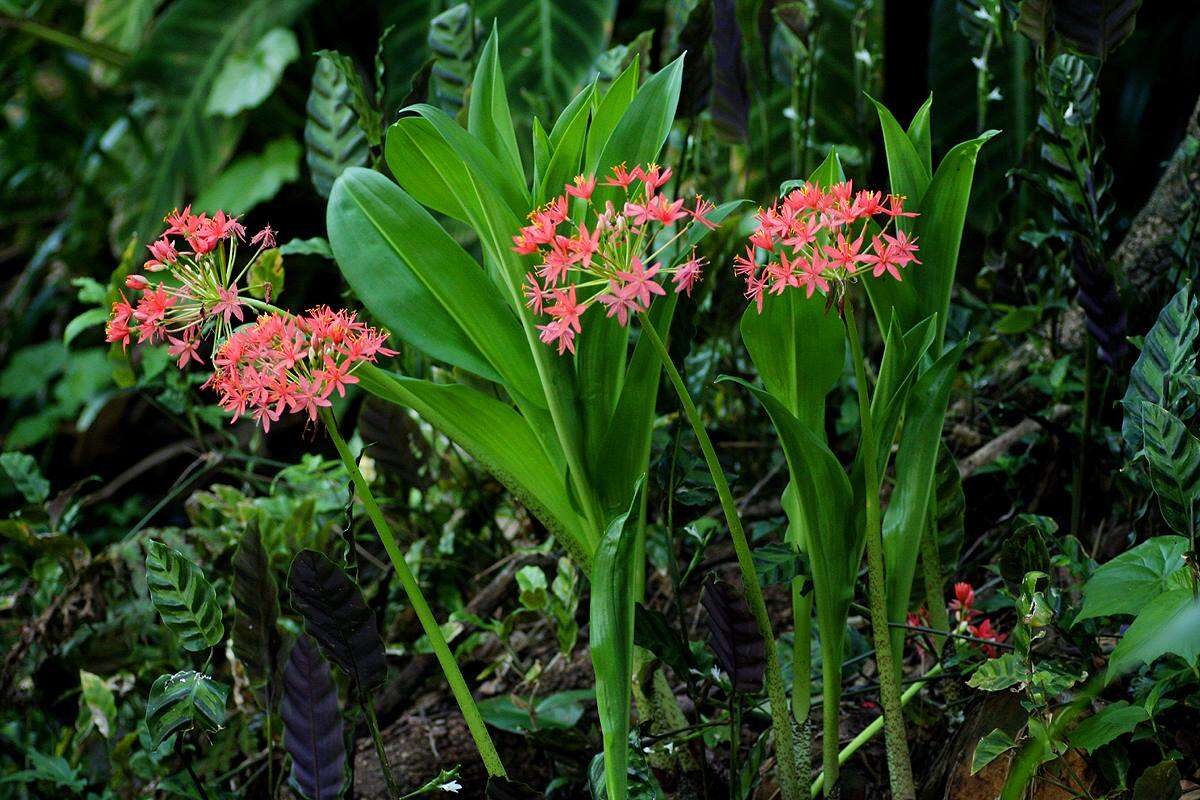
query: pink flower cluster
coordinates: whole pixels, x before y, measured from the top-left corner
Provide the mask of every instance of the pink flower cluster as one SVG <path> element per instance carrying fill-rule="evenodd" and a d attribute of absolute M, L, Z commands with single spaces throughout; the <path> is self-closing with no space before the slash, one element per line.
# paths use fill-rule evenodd
<path fill-rule="evenodd" d="M 746 298 L 754 301 L 761 313 L 765 292 L 780 294 L 788 288 L 804 288 L 808 298 L 817 290 L 829 294 L 831 280 L 841 285 L 868 269 L 875 278 L 888 274 L 901 281 L 900 268 L 919 262 L 916 258 L 917 244 L 903 229 L 887 232 L 896 218 L 918 216 L 904 210 L 902 197 L 863 190 L 854 192 L 852 182 L 846 181 L 825 189 L 808 181 L 757 214 L 758 227 L 750 237 L 745 254 L 735 257 L 735 273 L 746 281 Z M 877 216 L 885 221 L 881 227 L 874 221 Z M 877 233 L 871 230 L 873 222 L 879 228 Z M 863 246 L 868 234 L 871 242 Z"/>
<path fill-rule="evenodd" d="M 537 315 L 546 315 L 550 320 L 537 326 L 542 343 L 557 345 L 558 353 L 575 352 L 575 336 L 582 332 L 582 314 L 598 303 L 624 327 L 632 316 L 647 310 L 654 296 L 667 294 L 661 282 L 669 275 L 676 293 L 689 293 L 702 278 L 704 259 L 696 257 L 695 248 L 677 265 L 667 266 L 660 260 L 693 224 L 717 227 L 708 217 L 715 207 L 697 195 L 689 206 L 683 198 L 672 199 L 660 190 L 671 179 L 671 170 L 652 165 L 638 166 L 629 171 L 624 164 L 615 167 L 602 185 L 620 190 L 619 207 L 608 200 L 601 209 L 591 200 L 597 184 L 597 177 L 580 175 L 564 187 L 564 193 L 529 215 L 529 222 L 513 239 L 516 253 L 541 257 L 541 264 L 526 276 L 524 291 L 527 306 Z M 659 233 L 671 228 L 671 235 L 661 242 Z"/>
<path fill-rule="evenodd" d="M 238 243 L 245 239 L 246 231 L 236 218 L 219 211 L 211 217 L 206 214 L 192 214 L 189 206 L 181 212 L 175 211 L 166 216 L 167 228 L 159 239 L 148 246 L 151 256 L 142 267 L 148 273 L 167 272 L 166 279 L 153 283 L 141 274 L 129 275 L 125 282 L 126 289 L 141 294 L 134 305 L 124 294 L 113 306 L 106 328 L 106 341 L 127 347 L 135 333 L 139 344 L 168 342 L 171 355 L 177 357 L 181 368 L 192 360 L 203 362 L 198 350 L 199 341 L 211 330 L 227 336 L 234 320 L 242 322 L 248 300 L 239 294 L 239 283 L 265 249 L 275 246 L 274 233 L 268 225 L 250 239 L 250 244 L 259 248 L 240 268 L 235 267 Z"/>
<path fill-rule="evenodd" d="M 330 406 L 329 396 L 336 390 L 340 396 L 345 396 L 345 387 L 359 381 L 352 373 L 363 362 L 375 363 L 378 356 L 393 356 L 395 352 L 384 347 L 388 334 L 358 321 L 354 313 L 322 306 L 310 310 L 301 316 L 280 313 L 264 314 L 253 324 L 238 329 L 216 350 L 213 360 L 215 372 L 204 385 L 220 393 L 220 406 L 233 414 L 233 422 L 247 412 L 267 430 L 285 412 L 306 413 L 315 421 L 319 408 Z"/>

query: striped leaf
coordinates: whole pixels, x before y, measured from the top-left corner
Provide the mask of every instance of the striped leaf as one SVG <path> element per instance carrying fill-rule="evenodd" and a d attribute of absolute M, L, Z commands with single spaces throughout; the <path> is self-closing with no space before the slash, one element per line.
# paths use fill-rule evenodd
<path fill-rule="evenodd" d="M 319 552 L 305 549 L 298 554 L 292 563 L 287 584 L 293 606 L 303 618 L 305 631 L 319 643 L 325 655 L 349 676 L 358 695 L 363 698 L 371 690 L 383 684 L 387 671 L 384 647 L 373 615 L 360 588 L 341 567 Z"/>
<path fill-rule="evenodd" d="M 293 647 L 284 672 L 283 699 L 280 712 L 284 725 L 284 746 L 293 760 L 288 784 L 301 795 L 312 800 L 328 800 L 338 797 L 344 785 L 346 756 L 342 717 L 339 706 L 337 690 L 330 668 L 311 638 L 302 635 Z"/>
<path fill-rule="evenodd" d="M 165 624 L 177 636 L 183 648 L 195 652 L 202 651 L 219 643 L 224 635 L 221 611 L 213 588 L 196 566 L 176 551 L 157 541 L 151 540 L 146 543 L 147 554 L 145 563 L 150 596 Z"/>
<path fill-rule="evenodd" d="M 162 675 L 153 684 L 147 703 L 145 717 L 152 744 L 155 749 L 172 733 L 196 729 L 212 732 L 220 730 L 224 723 L 229 688 L 200 673 L 190 670 L 185 670 L 171 675 Z"/>
<path fill-rule="evenodd" d="M 319 56 L 306 108 L 305 140 L 308 164 L 314 186 L 321 196 L 328 197 L 334 181 L 346 168 L 365 165 L 369 156 L 369 148 L 366 135 L 359 124 L 358 115 L 354 109 L 354 93 L 344 72 L 339 68 L 330 53 Z"/>
<path fill-rule="evenodd" d="M 934 476 L 935 486 L 937 538 L 943 577 L 953 574 L 957 567 L 965 535 L 965 495 L 956 461 L 944 442 L 939 445 L 938 459 Z"/>
<path fill-rule="evenodd" d="M 433 63 L 429 86 L 430 100 L 449 114 L 457 115 L 464 105 L 467 88 L 471 80 L 474 61 L 483 40 L 482 29 L 469 3 L 460 3 L 435 16 L 429 25 L 428 42 L 429 48 L 433 55 Z"/>
<path fill-rule="evenodd" d="M 1200 440 L 1191 434 L 1180 419 L 1162 407 L 1139 399 L 1132 404 L 1142 421 L 1143 448 L 1141 453 L 1146 460 L 1151 483 L 1158 498 L 1163 516 L 1172 529 L 1187 537 L 1195 528 L 1195 505 L 1200 496 Z"/>
<path fill-rule="evenodd" d="M 1197 317 L 1197 300 L 1190 287 L 1184 286 L 1159 313 L 1157 321 L 1145 337 L 1141 353 L 1131 371 L 1129 385 L 1122 401 L 1125 408 L 1122 432 L 1128 458 L 1135 458 L 1143 446 L 1142 428 L 1144 424 L 1137 401 L 1144 401 L 1168 409 L 1176 408 L 1174 393 L 1178 388 L 1176 376 L 1189 374 L 1194 371 L 1197 355 L 1197 344 L 1200 337 L 1200 321 Z"/>
<path fill-rule="evenodd" d="M 615 0 L 578 0 L 569 4 L 546 0 L 483 0 L 476 4 L 476 12 L 485 25 L 490 25 L 493 19 L 498 23 L 502 45 L 502 61 L 509 84 L 543 96 L 554 108 L 562 108 L 586 79 L 589 68 L 606 47 L 611 32 L 616 4 Z"/>

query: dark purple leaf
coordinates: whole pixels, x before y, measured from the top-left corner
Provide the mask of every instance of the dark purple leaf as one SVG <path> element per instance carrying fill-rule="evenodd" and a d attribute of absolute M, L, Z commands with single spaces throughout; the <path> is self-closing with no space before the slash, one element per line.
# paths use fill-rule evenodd
<path fill-rule="evenodd" d="M 305 631 L 318 642 L 327 658 L 349 676 L 359 697 L 383 684 L 387 671 L 384 648 L 373 614 L 367 605 L 360 588 L 339 566 L 321 553 L 307 549 L 301 551 L 294 560 L 288 578 L 288 587 L 293 607 L 303 616 Z"/>
<path fill-rule="evenodd" d="M 765 667 L 765 643 L 743 594 L 730 584 L 710 577 L 704 586 L 702 602 L 709 615 L 710 644 L 720 668 L 729 675 L 737 692 L 756 692 L 762 689 Z"/>
<path fill-rule="evenodd" d="M 734 0 L 713 0 L 713 51 L 714 71 L 711 114 L 715 128 L 720 135 L 729 140 L 745 141 L 747 137 L 750 105 L 746 69 L 742 52 L 742 33 L 736 17 Z"/>
<path fill-rule="evenodd" d="M 337 692 L 328 664 L 311 638 L 302 635 L 294 644 L 284 672 L 283 699 L 280 712 L 284 725 L 284 746 L 292 759 L 290 783 L 295 790 L 311 800 L 331 800 L 339 795 L 344 783 L 346 757 L 342 721 Z"/>

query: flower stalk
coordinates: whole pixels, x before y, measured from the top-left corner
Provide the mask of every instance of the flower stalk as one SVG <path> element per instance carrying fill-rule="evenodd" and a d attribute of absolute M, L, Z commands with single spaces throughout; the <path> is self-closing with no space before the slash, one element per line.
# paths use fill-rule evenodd
<path fill-rule="evenodd" d="M 915 787 L 907 744 L 900 689 L 898 664 L 892 649 L 888 619 L 880 501 L 881 480 L 863 349 L 855 318 L 854 309 L 849 306 L 843 309 L 842 316 L 854 366 L 860 415 L 866 522 L 866 542 L 870 615 L 878 669 L 885 730 L 885 741 L 892 794 L 896 800 L 915 800 Z"/>
<path fill-rule="evenodd" d="M 486 728 L 485 723 L 438 623 L 400 549 L 390 526 L 377 503 L 348 446 L 338 429 L 336 420 L 329 408 L 321 408 L 320 416 L 343 463 L 348 471 L 370 519 L 394 567 L 425 634 L 429 641 L 467 725 L 489 775 L 496 777 L 506 777 L 505 768 Z"/>
<path fill-rule="evenodd" d="M 641 332 L 651 343 L 678 396 L 685 415 L 696 436 L 709 469 L 729 528 L 738 564 L 742 574 L 746 599 L 765 643 L 766 687 L 770 703 L 781 797 L 785 800 L 798 800 L 804 795 L 799 779 L 791 717 L 788 707 L 787 693 L 780 665 L 773 631 L 748 541 L 744 532 L 733 496 L 710 439 L 682 377 L 674 365 L 665 344 L 646 315 L 641 312 Z"/>

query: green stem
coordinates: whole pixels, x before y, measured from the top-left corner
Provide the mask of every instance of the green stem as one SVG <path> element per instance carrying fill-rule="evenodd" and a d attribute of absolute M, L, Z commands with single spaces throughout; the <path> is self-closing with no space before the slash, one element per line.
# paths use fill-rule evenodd
<path fill-rule="evenodd" d="M 1092 427 L 1092 405 L 1091 400 L 1095 369 L 1095 358 L 1096 342 L 1090 333 L 1086 338 L 1083 410 L 1081 431 L 1072 486 L 1071 535 L 1076 537 L 1080 535 L 1082 523 L 1084 477 L 1087 465 L 1087 450 L 1090 442 Z"/>
<path fill-rule="evenodd" d="M 931 492 L 930 522 L 926 525 L 921 541 L 921 559 L 925 595 L 930 627 L 940 631 L 946 631 L 950 629 L 948 608 L 946 604 L 944 586 L 945 578 L 940 556 L 937 534 L 936 514 L 932 506 L 936 504 L 936 492 Z M 934 651 L 940 654 L 946 637 L 941 635 L 933 635 Z"/>
<path fill-rule="evenodd" d="M 880 716 L 874 720 L 838 753 L 835 760 L 838 765 L 843 764 L 884 728 L 884 717 Z M 909 686 L 904 692 L 901 698 L 901 705 L 906 705 L 917 695 L 925 681 L 921 681 Z M 811 797 L 816 797 L 824 786 L 825 776 L 824 772 L 811 784 Z M 943 668 L 942 664 L 935 664 L 925 675 L 925 679 L 930 679 L 942 672 Z"/>
<path fill-rule="evenodd" d="M 800 800 L 803 790 L 798 780 L 793 736 L 786 692 L 772 627 L 751 553 L 731 491 L 711 441 L 681 375 L 675 367 L 665 344 L 643 312 L 641 331 L 652 345 L 678 396 L 685 415 L 698 441 L 713 479 L 730 532 L 738 564 L 742 574 L 746 598 L 764 640 L 766 664 L 766 684 L 769 699 L 779 772 L 779 781 L 782 800 Z"/>
<path fill-rule="evenodd" d="M 408 566 L 390 527 L 377 503 L 348 446 L 338 430 L 336 420 L 329 408 L 322 408 L 321 417 L 338 452 L 357 489 L 358 493 L 402 584 L 462 713 L 489 775 L 505 778 L 506 772 L 470 691 L 428 603 L 424 597 L 418 582 Z"/>
<path fill-rule="evenodd" d="M 37 22 L 31 19 L 7 16 L 2 16 L 0 20 L 0 27 L 11 27 L 30 35 L 114 67 L 121 68 L 129 61 L 129 54 L 98 42 L 94 42 Z"/>
<path fill-rule="evenodd" d="M 377 754 L 385 781 L 389 798 L 400 798 L 400 790 L 396 783 L 381 735 L 377 717 L 372 704 L 368 698 L 360 698 L 360 705 Z"/>
<path fill-rule="evenodd" d="M 879 675 L 881 702 L 885 721 L 885 742 L 893 800 L 915 800 L 915 788 L 907 745 L 897 665 L 893 652 L 888 619 L 880 503 L 880 479 L 864 354 L 852 307 L 847 307 L 843 313 L 846 335 L 850 344 L 855 372 L 861 422 L 861 440 L 866 510 L 866 542 L 871 623 Z"/>
<path fill-rule="evenodd" d="M 811 782 L 811 734 L 809 728 L 809 719 L 811 711 L 811 654 L 813 597 L 811 592 L 803 592 L 804 578 L 796 578 L 792 584 L 792 597 L 794 624 L 793 643 L 793 666 L 792 711 L 800 736 L 796 749 L 798 780 L 802 786 Z"/>
<path fill-rule="evenodd" d="M 839 724 L 842 674 L 842 654 L 825 642 L 823 631 L 822 644 L 822 763 L 823 775 L 829 778 L 827 796 L 831 795 L 838 785 L 840 778 L 840 763 L 838 752 L 840 734 Z"/>

